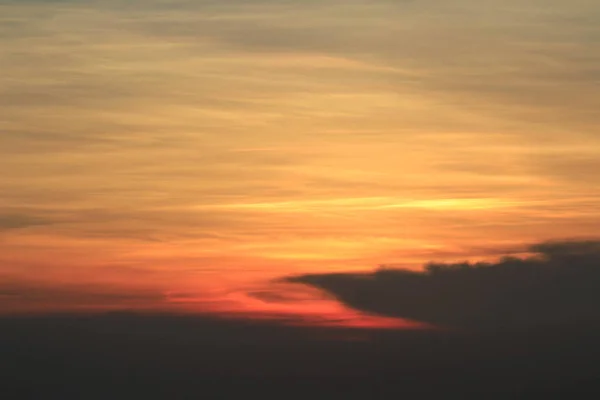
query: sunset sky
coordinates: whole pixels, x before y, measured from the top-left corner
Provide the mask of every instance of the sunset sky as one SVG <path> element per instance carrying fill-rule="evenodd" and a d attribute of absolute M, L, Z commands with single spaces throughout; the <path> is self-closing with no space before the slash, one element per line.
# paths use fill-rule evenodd
<path fill-rule="evenodd" d="M 0 0 L 0 285 L 0 312 L 113 307 L 155 309 L 172 306 L 201 311 L 341 313 L 341 305 L 269 280 L 299 273 L 369 270 L 381 263 L 416 268 L 428 261 L 492 258 L 547 239 L 599 237 L 600 221 L 600 2 L 593 0 L 221 0 Z"/>

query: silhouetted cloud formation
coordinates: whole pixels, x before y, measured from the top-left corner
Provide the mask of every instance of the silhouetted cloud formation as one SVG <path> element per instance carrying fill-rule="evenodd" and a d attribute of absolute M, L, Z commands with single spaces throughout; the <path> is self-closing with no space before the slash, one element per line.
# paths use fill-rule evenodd
<path fill-rule="evenodd" d="M 310 274 L 286 278 L 290 281 L 307 284 L 327 291 L 349 306 L 368 312 L 417 320 L 443 326 L 476 329 L 515 329 L 535 326 L 596 321 L 600 319 L 600 241 L 562 241 L 546 242 L 533 245 L 528 249 L 535 255 L 525 258 L 505 257 L 496 262 L 430 263 L 421 271 L 381 268 L 369 274 L 347 273 L 323 274 Z"/>

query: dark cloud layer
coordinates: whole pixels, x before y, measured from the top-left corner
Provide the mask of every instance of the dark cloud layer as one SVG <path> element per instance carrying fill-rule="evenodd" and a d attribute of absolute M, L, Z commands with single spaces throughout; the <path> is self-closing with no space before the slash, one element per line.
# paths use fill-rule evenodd
<path fill-rule="evenodd" d="M 505 257 L 496 262 L 462 263 L 447 264 L 439 263 L 429 263 L 422 272 L 382 268 L 370 274 L 347 273 L 302 275 L 289 278 L 291 282 L 304 283 L 327 291 L 349 306 L 368 312 L 417 320 L 448 327 L 501 330 L 553 324 L 572 323 L 600 319 L 600 241 L 567 241 L 563 242 L 549 242 L 533 245 L 529 250 L 537 254 L 528 258 Z"/>
<path fill-rule="evenodd" d="M 362 331 L 343 329 L 292 328 L 261 322 L 228 321 L 203 317 L 137 314 L 127 311 L 102 315 L 49 315 L 41 317 L 0 318 L 0 385 L 5 393 L 15 394 L 14 399 L 101 399 L 113 397 L 135 399 L 196 398 L 238 398 L 241 394 L 248 398 L 271 399 L 377 399 L 400 398 L 431 399 L 498 399 L 589 398 L 591 390 L 598 389 L 598 326 L 567 326 L 560 330 L 538 330 L 516 335 L 458 335 L 445 332 L 411 331 Z"/>

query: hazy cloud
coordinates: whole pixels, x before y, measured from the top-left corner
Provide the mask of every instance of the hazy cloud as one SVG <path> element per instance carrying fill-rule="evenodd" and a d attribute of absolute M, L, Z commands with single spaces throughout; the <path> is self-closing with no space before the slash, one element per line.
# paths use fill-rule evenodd
<path fill-rule="evenodd" d="M 0 231 L 7 230 L 25 228 L 52 224 L 53 222 L 49 220 L 39 217 L 22 214 L 4 214 L 0 213 Z"/>
<path fill-rule="evenodd" d="M 102 284 L 69 283 L 65 284 L 53 282 L 42 282 L 15 280 L 8 278 L 0 285 L 0 312 L 5 313 L 28 311 L 46 312 L 56 310 L 88 310 L 98 309 L 105 310 L 113 308 L 127 308 L 144 309 L 150 307 L 158 308 L 165 303 L 165 297 L 162 293 L 152 290 Z"/>

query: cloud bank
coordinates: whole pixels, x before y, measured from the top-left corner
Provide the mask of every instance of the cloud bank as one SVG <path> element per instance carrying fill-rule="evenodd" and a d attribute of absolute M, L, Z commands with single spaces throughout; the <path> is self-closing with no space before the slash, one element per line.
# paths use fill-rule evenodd
<path fill-rule="evenodd" d="M 300 275 L 288 278 L 291 282 L 302 283 L 325 290 L 347 305 L 361 310 L 383 315 L 401 317 L 426 322 L 445 327 L 491 330 L 519 329 L 536 326 L 585 323 L 599 321 L 600 314 L 600 241 L 543 242 L 532 246 L 528 249 L 535 254 L 526 258 L 506 257 L 496 262 L 460 263 L 430 263 L 421 271 L 414 271 L 383 268 L 367 274 L 348 273 Z"/>

